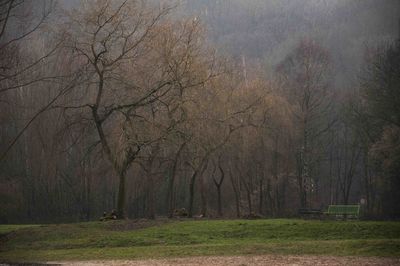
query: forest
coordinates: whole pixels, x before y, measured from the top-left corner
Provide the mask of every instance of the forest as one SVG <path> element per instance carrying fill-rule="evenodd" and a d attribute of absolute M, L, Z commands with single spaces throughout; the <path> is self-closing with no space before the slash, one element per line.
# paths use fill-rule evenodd
<path fill-rule="evenodd" d="M 329 204 L 361 204 L 363 219 L 400 219 L 400 3 L 396 0 L 179 0 L 94 0 L 88 1 L 0 0 L 0 223 L 47 223 L 98 220 L 104 212 L 116 211 L 118 218 L 142 218 L 173 217 L 177 210 L 185 209 L 188 217 L 231 218 L 278 217 L 297 217 L 299 208 L 326 209 Z"/>

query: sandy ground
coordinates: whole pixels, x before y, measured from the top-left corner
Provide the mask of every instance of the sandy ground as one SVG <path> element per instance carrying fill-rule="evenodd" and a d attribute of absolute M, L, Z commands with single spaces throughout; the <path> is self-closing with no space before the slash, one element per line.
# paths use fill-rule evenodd
<path fill-rule="evenodd" d="M 269 255 L 263 256 L 231 256 L 209 257 L 196 257 L 172 259 L 146 260 L 124 261 L 125 260 L 105 261 L 69 262 L 55 262 L 55 264 L 78 266 L 78 265 L 87 266 L 120 265 L 132 266 L 130 265 L 145 266 L 154 265 L 158 266 L 171 265 L 186 265 L 190 266 L 201 265 L 210 265 L 214 266 L 225 265 L 243 266 L 258 265 L 308 265 L 312 266 L 321 265 L 378 265 L 386 266 L 393 265 L 400 265 L 400 258 L 376 258 L 354 257 L 313 256 L 291 256 Z"/>

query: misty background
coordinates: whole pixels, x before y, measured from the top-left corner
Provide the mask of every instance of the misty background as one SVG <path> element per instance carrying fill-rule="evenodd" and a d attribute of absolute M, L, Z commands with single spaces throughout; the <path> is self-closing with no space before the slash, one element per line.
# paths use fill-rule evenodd
<path fill-rule="evenodd" d="M 151 135 L 157 139 L 161 133 L 153 125 L 178 121 L 185 125 L 171 133 L 160 142 L 142 143 L 135 139 L 138 150 L 132 167 L 124 169 L 127 179 L 124 193 L 126 216 L 132 218 L 168 216 L 176 209 L 187 208 L 191 213 L 211 217 L 236 217 L 258 215 L 265 217 L 295 217 L 299 208 L 325 208 L 330 204 L 357 204 L 368 198 L 365 215 L 374 219 L 400 217 L 395 197 L 386 208 L 383 200 L 388 187 L 396 187 L 386 180 L 398 180 L 396 167 L 388 176 L 382 169 L 385 159 L 373 154 L 377 145 L 395 147 L 385 142 L 389 125 L 369 120 L 355 129 L 356 121 L 365 121 L 350 114 L 348 108 L 363 104 L 362 83 L 374 75 L 366 70 L 375 54 L 394 43 L 400 36 L 400 0 L 200 0 L 158 1 L 147 2 L 159 8 L 177 4 L 155 30 L 154 40 L 145 42 L 143 55 L 135 67 L 116 65 L 111 79 L 140 80 L 142 87 L 164 76 L 152 68 L 160 62 L 147 48 L 165 52 L 168 59 L 179 53 L 162 42 L 156 37 L 177 38 L 177 43 L 192 35 L 199 36 L 190 40 L 197 49 L 192 55 L 197 65 L 179 78 L 189 88 L 198 88 L 188 99 L 201 99 L 201 106 L 187 106 L 187 117 L 196 117 L 196 123 L 183 122 L 185 115 L 172 119 L 165 113 L 162 100 L 155 107 L 153 101 L 136 112 L 150 120 L 150 113 L 163 113 L 150 127 L 140 119 L 130 133 L 136 137 Z M 105 211 L 119 207 L 120 180 L 100 143 L 90 111 L 77 110 L 95 97 L 85 91 L 100 82 L 93 77 L 98 69 L 87 63 L 83 51 L 87 32 L 84 23 L 80 24 L 71 18 L 89 19 L 91 12 L 100 11 L 104 1 L 25 1 L 15 8 L 15 15 L 10 20 L 0 44 L 28 31 L 38 23 L 39 28 L 13 45 L 0 46 L 2 77 L 0 81 L 0 151 L 7 151 L 0 162 L 0 223 L 73 221 L 97 219 Z M 296 91 L 303 83 L 295 75 L 298 65 L 316 58 L 318 66 L 314 75 L 322 78 L 317 87 L 323 87 L 324 93 L 319 94 L 324 103 L 319 106 L 317 122 L 309 128 L 322 134 L 310 141 L 310 151 L 303 142 L 308 141 L 297 120 L 300 112 L 295 98 Z M 114 92 L 123 82 L 119 80 L 109 86 L 111 92 L 104 102 L 110 105 L 99 108 L 105 115 L 110 110 L 126 103 L 129 93 L 121 95 Z M 122 144 L 119 130 L 125 133 L 120 116 L 104 126 L 112 144 L 130 146 L 129 141 Z M 221 69 L 222 77 L 210 85 L 204 75 L 215 69 L 214 56 L 229 65 Z M 299 180 L 303 177 L 311 179 L 304 192 Z M 177 95 L 161 94 L 168 102 Z M 216 121 L 230 122 L 223 125 L 206 120 L 215 117 Z M 59 98 L 58 93 L 66 88 L 71 91 Z M 190 44 L 180 44 L 179 49 L 191 49 Z M 1 11 L 3 19 L 7 12 L 5 3 Z M 395 214 L 386 215 L 386 209 L 394 210 Z M 228 117 L 229 113 L 239 114 L 234 118 Z M 365 134 L 364 128 L 375 128 Z M 189 84 L 198 78 L 199 84 Z M 46 13 L 43 25 L 39 22 Z M 77 83 L 69 88 L 71 80 Z M 249 123 L 242 131 L 243 123 Z"/>

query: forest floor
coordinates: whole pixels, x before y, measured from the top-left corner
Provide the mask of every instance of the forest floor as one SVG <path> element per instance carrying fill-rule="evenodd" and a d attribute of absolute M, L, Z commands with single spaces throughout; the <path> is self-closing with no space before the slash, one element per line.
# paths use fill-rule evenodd
<path fill-rule="evenodd" d="M 369 265 L 399 265 L 400 251 L 400 222 L 350 221 L 331 221 L 280 219 L 242 220 L 172 220 L 162 219 L 153 221 L 141 220 L 134 220 L 27 226 L 0 225 L 0 262 L 37 262 L 60 261 L 82 264 L 82 261 L 87 261 L 87 265 L 109 265 L 114 262 L 128 261 L 125 265 L 199 265 L 208 260 L 211 264 L 224 265 L 237 260 L 234 265 L 261 265 L 267 262 L 271 264 L 322 265 L 358 264 Z"/>

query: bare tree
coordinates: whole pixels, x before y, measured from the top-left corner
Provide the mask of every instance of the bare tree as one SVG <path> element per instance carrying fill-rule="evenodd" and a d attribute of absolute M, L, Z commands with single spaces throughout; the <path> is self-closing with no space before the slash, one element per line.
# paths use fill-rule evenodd
<path fill-rule="evenodd" d="M 168 6 L 157 8 L 149 6 L 142 1 L 97 1 L 79 11 L 75 11 L 71 18 L 70 47 L 78 56 L 79 63 L 86 66 L 86 75 L 91 79 L 81 85 L 81 89 L 86 91 L 84 100 L 72 105 L 64 106 L 64 110 L 89 109 L 90 118 L 95 126 L 103 152 L 119 178 L 118 213 L 120 217 L 124 217 L 126 174 L 132 163 L 146 146 L 165 138 L 178 123 L 168 113 L 181 111 L 179 104 L 186 88 L 194 88 L 208 78 L 209 74 L 203 71 L 201 75 L 191 76 L 191 72 L 195 69 L 199 70 L 203 61 L 199 60 L 201 39 L 199 38 L 200 24 L 192 19 L 180 24 L 167 20 L 167 15 L 173 8 Z"/>
<path fill-rule="evenodd" d="M 288 100 L 293 106 L 292 113 L 296 120 L 298 141 L 297 152 L 297 176 L 300 199 L 300 206 L 305 209 L 309 204 L 308 194 L 314 189 L 315 181 L 313 176 L 321 151 L 317 148 L 323 146 L 322 137 L 332 125 L 334 121 L 330 117 L 332 99 L 332 95 L 328 89 L 330 78 L 330 60 L 328 52 L 315 42 L 308 40 L 302 40 L 292 53 L 287 56 L 278 67 L 277 70 L 282 79 Z"/>

